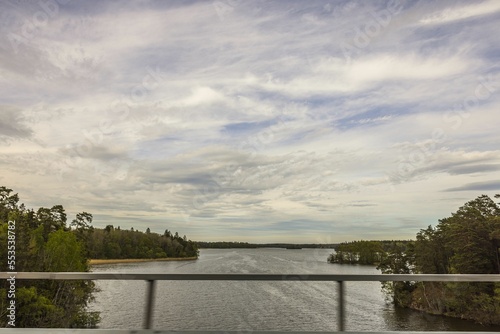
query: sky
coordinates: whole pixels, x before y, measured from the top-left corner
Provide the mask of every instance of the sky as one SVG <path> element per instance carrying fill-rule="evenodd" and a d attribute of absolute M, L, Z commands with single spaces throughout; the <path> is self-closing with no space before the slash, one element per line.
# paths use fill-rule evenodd
<path fill-rule="evenodd" d="M 483 194 L 492 197 L 500 192 L 500 61 L 500 1 L 249 1 L 237 0 L 193 1 L 0 0 L 0 184 L 14 190 L 29 208 L 64 206 L 70 220 L 80 211 L 93 213 L 95 227 L 116 226 L 163 233 L 167 229 L 198 241 L 224 241 L 317 243 L 330 243 L 353 240 L 410 239 L 420 230 L 455 212 L 461 205 Z"/>

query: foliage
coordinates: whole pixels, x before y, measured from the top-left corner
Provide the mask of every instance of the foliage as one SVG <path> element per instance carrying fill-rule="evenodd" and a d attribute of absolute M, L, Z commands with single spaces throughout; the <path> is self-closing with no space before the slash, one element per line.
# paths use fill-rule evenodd
<path fill-rule="evenodd" d="M 463 205 L 449 217 L 439 220 L 439 224 L 435 227 L 430 226 L 417 234 L 416 239 L 411 248 L 403 249 L 394 248 L 393 252 L 379 266 L 383 273 L 459 274 L 500 274 L 500 208 L 489 196 L 483 195 Z M 392 290 L 384 286 L 397 305 L 417 309 L 431 313 L 440 314 L 472 320 L 485 324 L 500 324 L 500 283 L 458 283 L 422 282 L 418 283 L 404 282 L 409 283 L 398 287 L 396 283 L 392 284 Z"/>
<path fill-rule="evenodd" d="M 345 242 L 334 247 L 335 253 L 331 254 L 328 259 L 328 262 L 332 263 L 347 264 L 363 264 L 372 265 L 380 263 L 384 255 L 387 241 L 355 241 L 351 242 Z"/>
<path fill-rule="evenodd" d="M 193 241 L 187 239 L 186 236 L 180 237 L 177 231 L 173 236 L 167 229 L 163 235 L 151 232 L 149 228 L 144 233 L 137 230 L 123 230 L 119 228 L 114 228 L 112 224 L 103 229 L 94 229 L 88 239 L 87 244 L 89 256 L 94 259 L 125 259 L 146 258 L 150 259 L 172 257 L 197 257 L 199 253 L 197 246 Z"/>
<path fill-rule="evenodd" d="M 61 205 L 56 205 L 51 208 L 40 208 L 36 211 L 27 208 L 22 204 L 18 204 L 19 198 L 17 194 L 13 194 L 11 189 L 0 187 L 0 238 L 2 247 L 0 247 L 0 258 L 7 259 L 7 251 L 8 221 L 15 221 L 16 251 L 16 257 L 15 270 L 19 272 L 26 271 L 54 272 L 61 271 L 75 271 L 84 272 L 89 270 L 85 253 L 85 245 L 77 237 L 77 232 L 70 229 L 66 224 L 66 215 L 64 209 Z M 87 305 L 92 300 L 95 287 L 93 281 L 47 281 L 17 280 L 15 293 L 16 309 L 16 327 L 34 327 L 38 328 L 55 327 L 84 327 L 89 328 L 96 327 L 99 320 L 99 314 L 87 311 Z M 6 323 L 7 282 L 5 280 L 0 286 L 0 326 L 5 327 Z M 7 271 L 7 261 L 1 261 L 0 270 Z M 85 233 L 86 227 L 81 227 L 81 232 Z"/>
<path fill-rule="evenodd" d="M 388 245 L 388 246 L 382 260 L 377 268 L 381 270 L 383 273 L 392 274 L 410 274 L 412 271 L 412 265 L 414 261 L 414 242 L 406 242 L 406 243 L 395 241 Z M 396 306 L 405 306 L 411 299 L 411 295 L 415 288 L 415 284 L 412 282 L 405 281 L 403 282 L 383 282 L 382 287 L 385 292 L 394 297 L 392 298 Z"/>

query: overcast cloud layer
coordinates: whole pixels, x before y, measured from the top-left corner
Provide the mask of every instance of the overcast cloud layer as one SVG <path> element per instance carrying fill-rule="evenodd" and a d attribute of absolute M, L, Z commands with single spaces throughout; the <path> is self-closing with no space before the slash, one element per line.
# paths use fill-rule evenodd
<path fill-rule="evenodd" d="M 28 207 L 63 205 L 71 216 L 83 210 L 93 213 L 96 227 L 112 225 L 162 233 L 167 228 L 197 240 L 233 240 L 255 242 L 298 242 L 323 243 L 357 239 L 412 238 L 418 230 L 450 214 L 462 204 L 482 194 L 500 194 L 500 136 L 499 125 L 500 85 L 500 3 L 496 1 L 171 1 L 132 1 L 2 0 L 0 6 L 0 184 L 16 190 Z"/>

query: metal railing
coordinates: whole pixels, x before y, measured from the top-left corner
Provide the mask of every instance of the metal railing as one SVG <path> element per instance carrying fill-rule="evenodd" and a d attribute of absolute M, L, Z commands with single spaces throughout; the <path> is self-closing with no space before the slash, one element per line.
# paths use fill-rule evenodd
<path fill-rule="evenodd" d="M 16 280 L 107 280 L 145 280 L 148 284 L 146 302 L 146 308 L 144 316 L 144 329 L 151 329 L 155 291 L 155 283 L 159 280 L 182 281 L 312 281 L 337 282 L 338 286 L 338 332 L 345 332 L 345 314 L 344 301 L 345 289 L 344 282 L 351 281 L 390 281 L 449 282 L 500 282 L 500 275 L 464 274 L 450 274 L 446 275 L 430 274 L 394 274 L 390 275 L 382 274 L 357 275 L 347 274 L 224 274 L 150 274 L 106 273 L 58 272 L 22 272 L 16 273 L 0 272 L 0 279 L 6 279 L 15 275 Z M 254 333 L 267 333 L 263 331 L 254 331 Z"/>

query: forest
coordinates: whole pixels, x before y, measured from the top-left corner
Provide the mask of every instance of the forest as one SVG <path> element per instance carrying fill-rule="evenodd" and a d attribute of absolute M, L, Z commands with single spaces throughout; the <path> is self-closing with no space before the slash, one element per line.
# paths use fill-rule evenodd
<path fill-rule="evenodd" d="M 197 245 L 193 241 L 188 240 L 186 236 L 180 237 L 176 231 L 173 235 L 168 229 L 162 234 L 152 233 L 148 227 L 145 233 L 133 229 L 129 230 L 122 230 L 120 227 L 114 228 L 113 225 L 109 225 L 102 229 L 94 229 L 91 236 L 87 242 L 88 246 L 89 257 L 93 259 L 149 259 L 173 257 L 181 258 L 186 257 L 198 257 L 199 253 Z"/>
<path fill-rule="evenodd" d="M 10 189 L 2 186 L 0 190 L 0 252 L 0 272 L 88 272 L 90 268 L 88 262 L 89 258 L 148 258 L 171 257 L 195 257 L 199 254 L 196 245 L 185 237 L 180 238 L 177 232 L 173 236 L 167 229 L 163 235 L 152 233 L 148 229 L 145 233 L 137 231 L 116 229 L 109 225 L 104 230 L 92 227 L 92 215 L 86 212 L 78 213 L 74 219 L 68 223 L 65 209 L 60 205 L 55 205 L 50 208 L 29 209 L 23 204 L 19 204 L 19 196 Z M 82 281 L 16 280 L 15 287 L 16 327 L 27 328 L 95 328 L 100 320 L 99 313 L 88 311 L 87 306 L 93 299 L 96 288 L 93 281 Z M 5 280 L 0 284 L 0 327 L 7 327 L 7 316 L 9 282 Z M 7 245 L 15 245 L 15 258 L 9 264 L 7 260 L 10 255 Z"/>
<path fill-rule="evenodd" d="M 391 242 L 361 241 L 341 244 L 336 249 L 336 254 L 330 255 L 329 261 L 335 263 L 377 264 L 379 269 L 385 274 L 500 274 L 500 206 L 486 195 L 482 195 L 466 203 L 450 216 L 439 220 L 438 224 L 419 231 L 414 241 L 406 242 Z M 410 308 L 430 313 L 472 320 L 482 324 L 500 324 L 500 283 L 414 282 L 383 282 L 383 288 L 397 306 Z"/>

